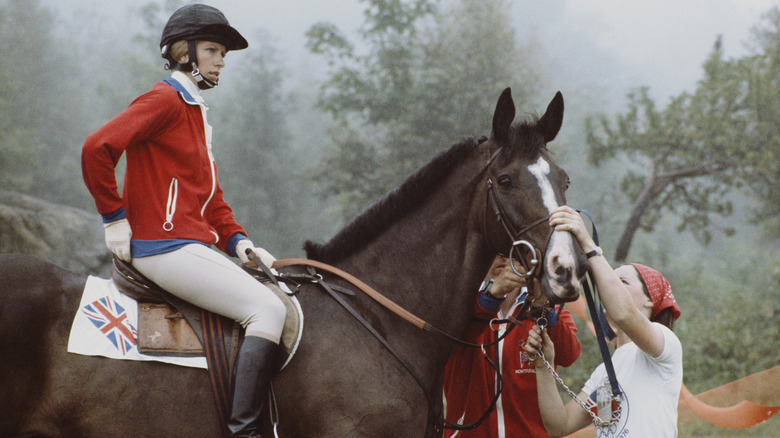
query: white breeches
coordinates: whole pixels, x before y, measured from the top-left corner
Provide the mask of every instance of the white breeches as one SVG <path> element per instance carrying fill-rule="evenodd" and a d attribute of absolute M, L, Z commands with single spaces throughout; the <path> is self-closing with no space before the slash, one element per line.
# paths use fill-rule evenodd
<path fill-rule="evenodd" d="M 132 264 L 139 272 L 172 294 L 204 309 L 235 320 L 245 328 L 247 336 L 257 336 L 279 343 L 286 315 L 285 305 L 273 292 L 247 273 L 239 266 L 222 254 L 206 246 L 198 244 L 191 244 L 172 252 L 133 259 Z"/>

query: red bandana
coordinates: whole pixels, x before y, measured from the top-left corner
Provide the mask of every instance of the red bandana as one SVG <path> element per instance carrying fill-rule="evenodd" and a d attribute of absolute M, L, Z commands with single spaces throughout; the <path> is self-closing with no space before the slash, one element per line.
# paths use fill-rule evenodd
<path fill-rule="evenodd" d="M 681 310 L 677 304 L 668 281 L 663 277 L 661 273 L 654 269 L 638 263 L 629 263 L 636 268 L 649 293 L 651 299 L 654 304 L 652 311 L 652 317 L 654 317 L 663 310 L 669 307 L 673 308 L 673 315 L 675 320 L 680 316 Z"/>

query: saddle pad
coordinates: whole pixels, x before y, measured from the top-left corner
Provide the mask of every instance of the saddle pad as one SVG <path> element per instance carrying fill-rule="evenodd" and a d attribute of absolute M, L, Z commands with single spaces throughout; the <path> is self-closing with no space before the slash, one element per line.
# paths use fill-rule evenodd
<path fill-rule="evenodd" d="M 187 357 L 148 355 L 138 352 L 138 306 L 135 300 L 119 292 L 112 280 L 89 276 L 86 283 L 82 297 L 71 328 L 67 352 L 91 356 L 102 356 L 115 359 L 145 361 L 155 361 L 190 367 L 207 369 L 206 357 Z"/>

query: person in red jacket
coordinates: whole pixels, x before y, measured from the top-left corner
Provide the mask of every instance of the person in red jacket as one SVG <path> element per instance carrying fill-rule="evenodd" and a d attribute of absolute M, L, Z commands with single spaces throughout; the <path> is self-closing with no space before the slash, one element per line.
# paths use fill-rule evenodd
<path fill-rule="evenodd" d="M 275 259 L 265 250 L 254 246 L 243 227 L 237 223 L 219 185 L 212 147 L 212 129 L 207 120 L 207 109 L 200 91 L 217 86 L 227 51 L 248 48 L 248 43 L 219 10 L 206 5 L 190 4 L 175 11 L 164 26 L 160 47 L 172 75 L 132 102 L 129 107 L 87 138 L 82 149 L 83 178 L 103 219 L 107 246 L 116 257 L 130 263 L 141 273 L 173 294 L 202 308 L 235 320 L 245 328 L 245 338 L 239 350 L 229 428 L 232 436 L 259 437 L 259 416 L 267 396 L 268 384 L 277 364 L 275 358 L 286 314 L 285 306 L 277 296 L 212 246 L 246 263 L 252 251 L 269 268 Z M 126 157 L 125 176 L 122 195 L 118 193 L 115 168 L 123 153 Z"/>
<path fill-rule="evenodd" d="M 493 342 L 508 330 L 508 324 L 490 324 L 491 319 L 503 319 L 508 315 L 513 315 L 523 300 L 532 300 L 531 316 L 532 320 L 524 319 L 521 325 L 515 326 L 504 339 L 499 342 L 498 347 L 485 347 L 485 353 L 500 369 L 503 382 L 503 389 L 492 410 L 479 426 L 471 430 L 445 429 L 444 436 L 464 438 L 544 437 L 549 436 L 544 427 L 538 405 L 536 385 L 536 366 L 523 349 L 529 332 L 537 320 L 533 306 L 545 300 L 544 296 L 525 297 L 525 280 L 514 273 L 506 258 L 497 256 L 477 295 L 472 318 L 461 339 L 467 342 L 485 345 Z M 473 347 L 457 346 L 446 365 L 444 379 L 444 393 L 446 404 L 446 420 L 452 423 L 466 425 L 475 423 L 487 412 L 496 393 L 497 370 L 484 358 L 481 350 Z M 570 366 L 580 355 L 580 345 L 576 337 L 576 327 L 569 311 L 562 310 L 556 322 L 557 307 L 546 315 L 548 322 L 548 332 L 555 340 L 556 355 L 555 365 Z M 517 315 L 519 320 L 524 315 Z"/>

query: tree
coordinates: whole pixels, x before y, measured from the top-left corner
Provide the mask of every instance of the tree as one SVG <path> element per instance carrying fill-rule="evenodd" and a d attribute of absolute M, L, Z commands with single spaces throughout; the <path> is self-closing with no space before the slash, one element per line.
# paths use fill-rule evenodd
<path fill-rule="evenodd" d="M 770 234 L 780 238 L 780 192 L 776 187 L 780 174 L 780 104 L 778 104 L 778 93 L 780 89 L 780 8 L 776 7 L 764 15 L 761 23 L 753 29 L 754 55 L 738 61 L 734 68 L 739 70 L 745 77 L 740 85 L 744 92 L 743 104 L 751 135 L 749 143 L 758 146 L 747 151 L 744 160 L 746 164 L 740 173 L 740 177 L 751 189 L 761 205 L 755 212 L 755 220 L 765 225 Z"/>
<path fill-rule="evenodd" d="M 0 1 L 0 44 L 3 60 L 0 71 L 0 132 L 0 186 L 8 190 L 22 191 L 51 200 L 71 200 L 78 182 L 74 183 L 69 177 L 78 165 L 78 158 L 70 155 L 71 146 L 80 136 L 78 126 L 85 116 L 83 101 L 77 96 L 70 96 L 63 90 L 76 89 L 80 69 L 74 59 L 67 57 L 66 45 L 55 35 L 56 16 L 36 0 L 28 2 Z"/>
<path fill-rule="evenodd" d="M 42 6 L 40 0 L 22 1 L 0 0 L 0 45 L 4 61 L 0 68 L 0 80 L 4 85 L 0 91 L 0 184 L 6 190 L 18 191 L 56 202 L 80 207 L 93 211 L 93 203 L 82 182 L 80 164 L 80 148 L 86 136 L 127 106 L 134 97 L 148 89 L 155 79 L 164 77 L 163 63 L 156 48 L 162 23 L 161 8 L 154 4 L 145 5 L 140 11 L 146 21 L 147 29 L 132 41 L 145 43 L 135 51 L 125 29 L 112 33 L 101 17 L 79 16 L 83 21 L 66 23 L 58 14 Z M 178 1 L 167 0 L 171 8 Z M 140 14 L 127 14 L 132 18 Z"/>
<path fill-rule="evenodd" d="M 529 50 L 519 48 L 507 16 L 508 4 L 505 0 L 462 0 L 446 9 L 437 9 L 432 1 L 366 0 L 365 23 L 359 35 L 368 52 L 360 55 L 353 44 L 332 24 L 319 23 L 307 32 L 309 49 L 327 59 L 330 69 L 318 105 L 332 114 L 337 124 L 331 133 L 331 146 L 319 169 L 317 177 L 325 192 L 338 198 L 343 217 L 349 218 L 380 197 L 437 152 L 465 135 L 488 135 L 492 106 L 501 89 L 509 85 L 521 101 L 531 97 L 537 81 Z"/>
<path fill-rule="evenodd" d="M 287 114 L 291 109 L 288 103 L 291 99 L 284 91 L 284 79 L 287 75 L 276 49 L 270 42 L 270 36 L 262 32 L 246 51 L 228 55 L 235 61 L 229 59 L 231 71 L 242 73 L 233 77 L 235 82 L 219 86 L 213 99 L 215 135 L 214 151 L 219 167 L 219 179 L 237 219 L 247 230 L 254 242 L 275 254 L 288 254 L 300 249 L 303 238 L 299 241 L 291 239 L 291 234 L 303 229 L 304 207 L 298 207 L 306 189 L 301 183 L 304 179 L 308 154 L 295 149 L 287 123 Z"/>
<path fill-rule="evenodd" d="M 773 220 L 777 217 L 778 203 L 772 187 L 780 172 L 780 137 L 778 133 L 779 109 L 776 98 L 780 90 L 778 79 L 777 8 L 768 15 L 774 17 L 774 29 L 766 28 L 760 46 L 763 52 L 740 59 L 724 60 L 721 39 L 716 40 L 713 52 L 704 64 L 704 76 L 693 93 L 684 93 L 674 98 L 664 110 L 659 111 L 645 88 L 630 94 L 627 112 L 617 116 L 613 125 L 606 116 L 590 118 L 587 123 L 589 161 L 597 166 L 620 157 L 626 169 L 622 177 L 620 187 L 631 203 L 630 213 L 616 248 L 615 258 L 619 263 L 627 258 L 634 235 L 640 229 L 651 231 L 666 211 L 677 214 L 680 219 L 678 231 L 689 230 L 706 242 L 711 238 L 710 215 L 730 215 L 733 207 L 728 195 L 746 184 L 759 196 L 767 196 L 763 209 L 775 212 Z"/>

